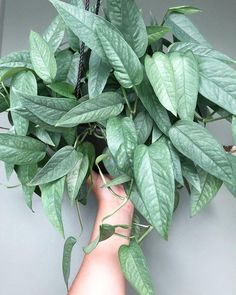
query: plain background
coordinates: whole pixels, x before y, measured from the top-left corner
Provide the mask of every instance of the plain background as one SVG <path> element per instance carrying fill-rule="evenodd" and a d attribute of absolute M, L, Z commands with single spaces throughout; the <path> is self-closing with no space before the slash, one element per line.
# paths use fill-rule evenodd
<path fill-rule="evenodd" d="M 189 197 L 182 193 L 180 205 L 175 215 L 168 242 L 162 241 L 154 231 L 143 244 L 143 249 L 147 259 L 155 286 L 157 295 L 235 295 L 236 291 L 236 200 L 223 188 L 207 209 L 194 218 L 189 219 Z M 61 264 L 63 241 L 47 220 L 42 210 L 39 197 L 34 198 L 35 215 L 27 209 L 20 189 L 7 189 L 0 186 L 0 295 L 22 294 L 27 295 L 61 295 L 66 294 L 61 271 Z M 47 0 L 7 0 L 4 22 L 2 54 L 28 48 L 28 36 L 30 29 L 42 32 L 56 12 Z M 235 36 L 236 22 L 236 0 L 199 0 L 197 1 L 187 1 L 189 5 L 194 5 L 203 9 L 204 13 L 190 17 L 214 47 L 236 58 L 236 40 Z M 73 254 L 72 277 L 76 274 L 83 257 L 82 246 L 86 246 L 92 226 L 96 210 L 96 205 L 92 195 L 87 207 L 81 207 L 84 226 L 84 231 Z M 138 2 L 144 13 L 147 21 L 150 9 L 160 20 L 167 8 L 173 6 L 186 4 L 186 2 L 176 1 L 139 0 Z M 75 210 L 70 208 L 66 200 L 63 207 L 63 213 L 66 235 L 79 235 L 80 227 Z M 223 144 L 232 144 L 230 125 L 218 123 L 210 126 L 211 130 Z M 0 126 L 7 126 L 6 118 L 1 114 L 0 121 Z M 1 164 L 1 183 L 6 183 L 3 166 Z M 10 182 L 14 184 L 18 183 L 14 176 Z M 127 295 L 136 294 L 130 288 Z"/>

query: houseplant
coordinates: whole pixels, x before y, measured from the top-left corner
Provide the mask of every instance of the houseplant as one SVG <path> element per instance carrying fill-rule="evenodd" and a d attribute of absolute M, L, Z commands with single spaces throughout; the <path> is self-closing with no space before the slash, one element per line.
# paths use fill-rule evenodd
<path fill-rule="evenodd" d="M 94 165 L 103 176 L 102 162 L 113 179 L 110 183 L 103 183 L 110 191 L 115 184 L 124 184 L 127 194 L 123 204 L 130 198 L 139 213 L 146 219 L 145 225 L 141 223 L 137 214 L 134 219 L 130 247 L 122 246 L 119 253 L 123 273 L 139 294 L 154 294 L 147 267 L 140 246 L 142 241 L 152 229 L 156 229 L 163 238 L 167 239 L 173 212 L 177 208 L 180 188 L 186 187 L 191 197 L 191 214 L 195 215 L 208 204 L 218 191 L 223 183 L 236 195 L 235 172 L 235 161 L 232 149 L 219 144 L 205 127 L 208 122 L 225 119 L 232 123 L 232 132 L 236 141 L 236 71 L 231 67 L 236 61 L 213 49 L 192 23 L 186 15 L 197 12 L 197 8 L 186 6 L 169 8 L 160 26 L 152 16 L 151 26 L 146 27 L 138 8 L 133 0 L 108 0 L 103 3 L 103 17 L 98 16 L 100 1 L 89 10 L 89 0 L 84 8 L 82 0 L 71 0 L 69 4 L 56 0 L 50 0 L 59 13 L 42 36 L 32 31 L 29 38 L 30 50 L 13 53 L 0 59 L 0 108 L 2 112 L 7 111 L 12 128 L 0 134 L 0 159 L 5 162 L 6 173 L 9 178 L 14 169 L 22 185 L 27 206 L 31 209 L 33 192 L 41 196 L 44 209 L 51 223 L 65 237 L 61 215 L 61 206 L 65 186 L 72 205 L 85 204 L 89 190 L 84 183 Z M 100 235 L 93 243 L 84 248 L 85 253 L 91 252 L 98 243 L 114 234 L 116 228 L 105 219 L 100 228 Z M 63 268 L 65 280 L 68 285 L 70 254 L 76 239 L 70 236 L 65 242 Z M 99 151 L 95 139 L 100 140 L 105 147 L 104 151 Z M 174 43 L 166 39 L 166 34 L 174 35 Z"/>

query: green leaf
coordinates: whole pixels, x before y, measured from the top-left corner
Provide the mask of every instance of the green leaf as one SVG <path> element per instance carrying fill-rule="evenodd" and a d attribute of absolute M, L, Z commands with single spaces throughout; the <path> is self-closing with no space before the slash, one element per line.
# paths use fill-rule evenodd
<path fill-rule="evenodd" d="M 152 131 L 153 125 L 153 121 L 149 115 L 148 112 L 144 111 L 140 111 L 136 116 L 134 120 L 134 122 L 136 130 L 138 142 L 140 144 L 145 143 L 149 137 Z"/>
<path fill-rule="evenodd" d="M 55 146 L 55 144 L 47 131 L 42 128 L 38 126 L 37 127 L 31 128 L 31 133 L 37 137 L 38 139 L 46 144 L 53 146 Z"/>
<path fill-rule="evenodd" d="M 175 81 L 176 85 L 177 103 L 177 111 L 180 118 L 183 119 L 193 120 L 197 102 L 199 86 L 199 74 L 198 63 L 195 57 L 191 51 L 189 51 L 183 54 L 176 52 L 170 54 L 170 59 L 174 72 Z"/>
<path fill-rule="evenodd" d="M 67 175 L 66 179 L 67 187 L 69 198 L 71 202 L 71 205 L 73 205 L 83 182 L 86 177 L 89 167 L 89 163 L 88 156 L 83 155 L 82 153 L 78 152 L 77 154 L 78 160 L 77 164 L 74 167 Z"/>
<path fill-rule="evenodd" d="M 47 42 L 50 47 L 52 48 L 53 52 L 57 52 L 56 51 L 60 45 L 64 37 L 65 31 L 65 24 L 61 17 L 60 16 L 56 16 L 51 23 L 44 33 L 43 35 L 43 39 Z"/>
<path fill-rule="evenodd" d="M 145 206 L 150 216 L 153 225 L 163 238 L 167 239 L 168 235 L 168 231 L 171 221 L 174 207 L 175 193 L 175 186 L 173 168 L 169 150 L 165 142 L 159 141 L 149 146 L 141 145 L 136 148 L 134 156 L 134 173 L 137 186 Z"/>
<path fill-rule="evenodd" d="M 95 99 L 90 100 L 82 102 L 67 113 L 57 122 L 56 126 L 69 127 L 73 127 L 82 124 L 91 122 L 95 122 L 101 120 L 105 120 L 109 118 L 117 115 L 121 113 L 123 109 L 123 100 L 121 96 L 117 93 L 113 92 L 107 92 L 103 93 Z"/>
<path fill-rule="evenodd" d="M 154 26 L 149 26 L 145 29 L 147 29 L 148 39 L 148 44 L 151 45 L 155 43 L 166 35 L 170 30 L 170 28 L 164 26 L 160 26 L 156 25 Z"/>
<path fill-rule="evenodd" d="M 5 68 L 10 68 L 8 69 L 16 68 L 14 69 L 20 68 L 24 68 L 33 69 L 33 68 L 30 57 L 29 51 L 17 51 L 19 52 L 14 52 L 9 54 L 5 56 L 0 59 L 0 69 Z"/>
<path fill-rule="evenodd" d="M 200 82 L 200 88 L 199 92 L 205 97 L 214 103 L 233 114 L 236 115 L 236 71 L 226 64 L 218 60 L 210 58 L 199 58 Z M 221 74 L 224 73 L 224 75 Z"/>
<path fill-rule="evenodd" d="M 137 136 L 134 123 L 131 118 L 126 117 L 124 118 L 115 117 L 108 120 L 106 128 L 106 132 L 107 142 L 109 149 L 116 161 L 118 168 L 126 174 L 132 177 L 133 171 L 132 173 L 133 157 L 134 151 L 137 145 Z"/>
<path fill-rule="evenodd" d="M 134 0 L 107 0 L 107 7 L 108 17 L 112 24 L 114 24 L 123 35 L 128 44 L 131 46 L 139 58 L 145 54 L 147 48 L 148 42 L 147 34 L 145 24 L 140 10 L 136 4 Z"/>
<path fill-rule="evenodd" d="M 79 158 L 78 154 L 74 148 L 70 146 L 65 146 L 56 152 L 50 159 L 46 164 L 35 176 L 30 182 L 30 185 L 39 185 L 51 182 L 60 178 L 66 175 L 69 171 L 75 167 L 79 160 Z"/>
<path fill-rule="evenodd" d="M 137 86 L 137 90 L 138 96 L 142 103 L 145 108 L 158 127 L 164 134 L 168 134 L 169 129 L 171 126 L 170 120 L 167 112 L 165 108 L 161 105 L 152 88 L 146 76 L 145 75 L 143 82 L 139 85 Z"/>
<path fill-rule="evenodd" d="M 201 192 L 201 189 L 200 178 L 198 174 L 198 172 L 195 165 L 192 161 L 187 158 L 182 156 L 181 159 L 182 172 L 184 177 L 188 182 L 193 187 L 199 192 Z"/>
<path fill-rule="evenodd" d="M 175 78 L 173 69 L 172 64 L 169 58 L 166 54 L 159 52 L 155 52 L 152 57 L 147 55 L 145 59 L 145 67 L 147 75 L 156 95 L 161 103 L 165 108 L 171 112 L 176 116 L 177 114 L 177 107 L 178 105 L 176 89 Z"/>
<path fill-rule="evenodd" d="M 171 158 L 172 160 L 174 176 L 177 182 L 178 182 L 182 185 L 184 185 L 184 182 L 182 172 L 181 164 L 179 155 L 177 151 L 170 141 L 168 140 L 167 139 L 167 144 L 169 149 Z"/>
<path fill-rule="evenodd" d="M 52 224 L 59 232 L 63 237 L 64 239 L 64 229 L 62 220 L 61 211 L 62 204 L 64 192 L 65 177 L 62 178 L 57 180 L 40 186 L 41 191 L 42 195 L 42 202 L 43 208 L 49 220 Z"/>
<path fill-rule="evenodd" d="M 90 99 L 95 98 L 100 95 L 103 91 L 111 71 L 111 67 L 106 63 L 93 51 L 92 51 L 90 56 L 89 63 L 88 87 L 88 90 Z"/>
<path fill-rule="evenodd" d="M 57 74 L 55 80 L 55 82 L 62 82 L 66 81 L 68 73 L 72 63 L 73 54 L 70 50 L 66 49 L 57 53 L 56 57 L 57 69 Z"/>
<path fill-rule="evenodd" d="M 69 288 L 68 283 L 68 282 L 70 274 L 71 262 L 71 256 L 73 248 L 77 241 L 74 237 L 68 237 L 64 245 L 63 254 L 63 260 L 62 265 L 64 280 L 68 291 Z"/>
<path fill-rule="evenodd" d="M 232 132 L 234 143 L 235 145 L 236 143 L 236 116 L 232 116 Z"/>
<path fill-rule="evenodd" d="M 126 88 L 130 88 L 136 85 L 140 84 L 143 78 L 143 68 L 137 56 L 132 49 L 126 42 L 118 32 L 114 31 L 107 26 L 98 25 L 96 31 L 101 45 L 111 66 L 114 70 L 114 74 L 116 78 L 122 86 Z"/>
<path fill-rule="evenodd" d="M 192 188 L 191 191 L 191 215 L 193 216 L 195 215 L 208 205 L 209 203 L 215 196 L 219 190 L 223 183 L 221 180 L 206 172 L 200 168 L 199 167 L 197 168 L 200 179 L 201 186 L 201 190 L 199 193 L 196 189 Z"/>
<path fill-rule="evenodd" d="M 69 68 L 66 79 L 66 82 L 76 87 L 77 81 L 78 71 L 80 59 L 80 53 L 78 52 L 76 52 L 73 56 L 70 67 Z"/>
<path fill-rule="evenodd" d="M 40 161 L 45 157 L 46 153 L 46 145 L 35 139 L 30 137 L 22 136 L 7 134 L 0 134 L 0 160 L 1 160 L 10 164 L 23 165 L 36 163 Z"/>
<path fill-rule="evenodd" d="M 25 199 L 26 204 L 32 211 L 32 199 L 35 188 L 35 186 L 33 187 L 28 185 L 28 184 L 30 181 L 35 175 L 37 171 L 37 164 L 33 164 L 29 165 L 21 165 L 16 168 L 17 175 L 22 185 L 22 187 Z"/>
<path fill-rule="evenodd" d="M 77 99 L 76 98 L 74 94 L 74 87 L 72 85 L 65 82 L 56 82 L 58 83 L 53 83 L 49 85 L 47 85 L 52 91 L 58 94 L 62 97 L 70 98 L 75 99 Z"/>
<path fill-rule="evenodd" d="M 108 156 L 103 159 L 103 163 L 105 167 L 108 172 L 108 174 L 112 176 L 114 178 L 119 177 L 122 173 L 118 168 L 114 158 L 108 148 L 106 148 L 104 152 L 104 153 Z"/>
<path fill-rule="evenodd" d="M 30 38 L 30 55 L 34 70 L 39 77 L 47 83 L 51 83 L 54 79 L 56 77 L 57 69 L 56 58 L 55 60 L 54 54 L 52 49 L 47 43 L 38 33 L 31 31 Z"/>
<path fill-rule="evenodd" d="M 5 172 L 7 180 L 10 180 L 10 178 L 14 170 L 14 164 L 10 164 L 5 162 L 4 164 Z"/>
<path fill-rule="evenodd" d="M 156 125 L 153 126 L 152 135 L 152 143 L 156 142 L 159 138 L 160 140 L 160 138 L 163 134 L 160 130 Z"/>
<path fill-rule="evenodd" d="M 170 8 L 169 8 L 167 13 L 169 14 L 172 13 L 189 14 L 193 14 L 198 12 L 202 12 L 202 10 L 196 7 L 185 5 L 181 6 L 178 6 Z"/>
<path fill-rule="evenodd" d="M 131 179 L 130 177 L 124 174 L 122 175 L 121 175 L 115 178 L 103 185 L 103 187 L 106 187 L 104 188 L 120 185 L 130 181 Z"/>
<path fill-rule="evenodd" d="M 193 43 L 189 42 L 177 42 L 173 44 L 168 49 L 170 53 L 173 52 L 177 51 L 180 52 L 185 53 L 189 51 L 192 51 L 195 56 L 200 57 L 207 57 L 216 59 L 222 61 L 226 63 L 236 63 L 236 61 L 224 54 L 207 46 L 200 44 Z"/>
<path fill-rule="evenodd" d="M 232 167 L 223 148 L 209 132 L 203 127 L 196 123 L 185 120 L 180 120 L 170 129 L 169 134 L 171 140 L 176 149 L 188 158 L 193 161 L 203 169 L 218 178 L 231 183 L 234 181 L 232 175 Z"/>
<path fill-rule="evenodd" d="M 185 14 L 176 13 L 172 13 L 168 15 L 168 16 L 165 23 L 167 26 L 171 28 L 173 34 L 178 40 L 186 42 L 198 43 L 206 46 L 211 47 L 209 44 L 201 34 L 199 31 L 189 19 L 189 18 L 184 15 Z"/>
<path fill-rule="evenodd" d="M 25 71 L 17 74 L 13 79 L 11 83 L 10 100 L 10 107 L 13 108 L 17 107 L 22 106 L 21 102 L 18 97 L 18 95 L 12 90 L 15 89 L 24 93 L 26 94 L 33 95 L 37 95 L 37 82 L 35 77 L 32 72 L 28 71 L 26 73 Z M 11 114 L 16 134 L 24 136 L 28 134 L 27 133 L 29 125 L 29 121 L 21 116 L 13 112 Z"/>
<path fill-rule="evenodd" d="M 149 271 L 146 262 L 145 258 L 140 247 L 137 242 L 131 241 L 129 246 L 125 245 L 122 245 L 119 250 L 119 258 L 122 271 L 129 282 L 140 295 L 155 295 L 154 290 Z"/>

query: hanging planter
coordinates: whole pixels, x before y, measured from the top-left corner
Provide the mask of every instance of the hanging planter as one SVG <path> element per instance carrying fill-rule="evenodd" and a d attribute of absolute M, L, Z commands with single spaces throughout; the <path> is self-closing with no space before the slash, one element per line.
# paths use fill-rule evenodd
<path fill-rule="evenodd" d="M 154 294 L 153 288 L 140 244 L 153 228 L 166 240 L 182 187 L 186 187 L 191 197 L 191 215 L 195 215 L 207 206 L 223 184 L 236 196 L 236 161 L 232 154 L 236 151 L 231 147 L 224 147 L 224 143 L 219 143 L 207 129 L 206 125 L 217 120 L 228 120 L 232 125 L 233 136 L 236 141 L 236 73 L 232 66 L 235 60 L 216 50 L 210 45 L 187 16 L 200 10 L 190 6 L 169 8 L 160 26 L 153 17 L 150 25 L 146 27 L 139 9 L 133 0 L 103 0 L 104 16 L 98 16 L 100 1 L 89 10 L 89 1 L 69 0 L 70 4 L 55 0 L 49 0 L 59 13 L 42 36 L 32 31 L 29 38 L 30 49 L 9 54 L 0 60 L 0 112 L 7 112 L 12 128 L 0 134 L 0 159 L 4 161 L 8 179 L 15 170 L 22 185 L 27 206 L 32 210 L 32 199 L 34 192 L 42 196 L 43 207 L 50 221 L 62 236 L 66 237 L 61 216 L 61 206 L 65 189 L 72 205 L 80 203 L 87 204 L 86 179 L 95 167 L 100 174 L 108 172 L 113 178 L 112 182 L 104 184 L 111 190 L 114 184 L 123 184 L 127 193 L 126 201 L 132 200 L 137 212 L 146 219 L 145 231 L 136 230 L 129 246 L 122 246 L 119 251 L 121 266 L 126 278 L 140 294 Z M 70 237 L 65 242 L 64 270 L 65 280 L 68 285 L 69 262 L 71 250 L 77 239 Z M 102 224 L 100 228 L 102 237 L 106 229 L 106 239 L 115 233 L 114 226 Z M 87 253 L 91 252 L 101 240 L 98 236 L 96 242 L 83 249 Z M 137 265 L 131 269 L 126 262 L 130 260 Z M 174 42 L 168 40 L 166 34 L 174 37 Z M 140 266 L 142 272 L 137 271 Z"/>

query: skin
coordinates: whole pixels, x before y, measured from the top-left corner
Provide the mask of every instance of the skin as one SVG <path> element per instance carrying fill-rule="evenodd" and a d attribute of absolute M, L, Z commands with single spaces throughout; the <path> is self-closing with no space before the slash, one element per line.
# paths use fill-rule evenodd
<path fill-rule="evenodd" d="M 83 262 L 69 292 L 69 295 L 119 295 L 125 295 L 126 285 L 125 280 L 121 271 L 118 256 L 118 251 L 121 245 L 125 245 L 129 244 L 129 240 L 115 235 L 110 238 L 100 243 L 95 250 L 94 250 L 89 254 L 85 255 Z M 123 201 L 116 197 L 107 189 L 102 187 L 104 183 L 98 174 L 93 173 L 93 190 L 98 203 L 98 209 L 96 218 L 90 241 L 95 240 L 99 232 L 99 226 L 102 222 L 103 217 L 110 213 L 119 206 Z M 133 216 L 134 208 L 130 200 L 126 205 L 111 217 L 104 222 L 114 225 L 121 224 L 131 225 Z M 126 195 L 122 186 L 112 187 L 113 191 L 119 195 L 124 196 Z M 130 229 L 122 229 L 118 228 L 115 232 L 130 237 Z M 107 178 L 105 179 L 108 181 L 111 179 Z"/>

